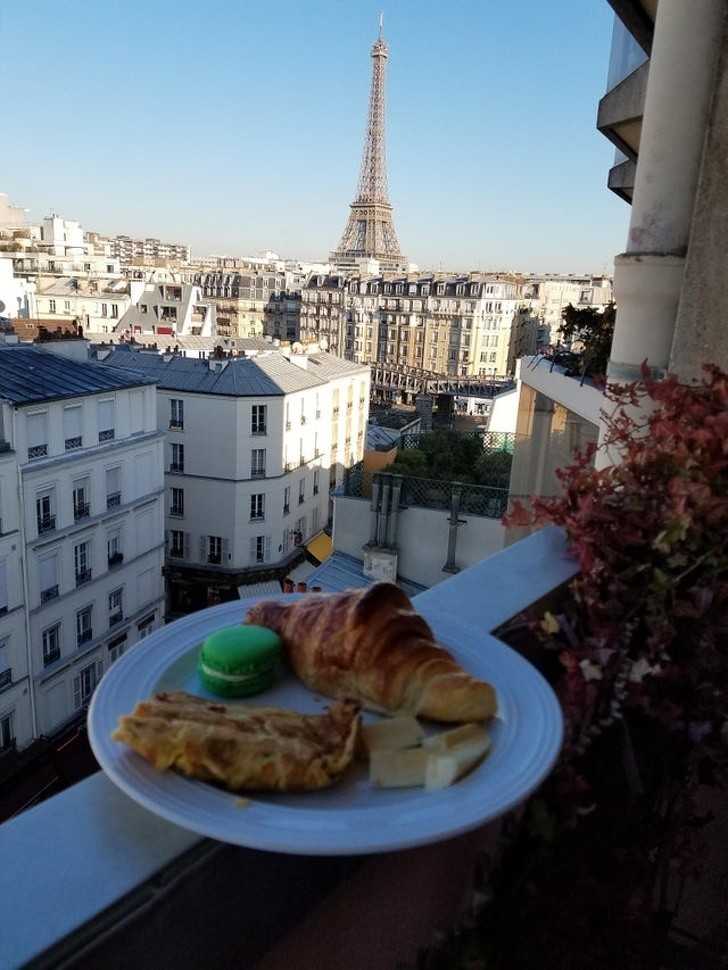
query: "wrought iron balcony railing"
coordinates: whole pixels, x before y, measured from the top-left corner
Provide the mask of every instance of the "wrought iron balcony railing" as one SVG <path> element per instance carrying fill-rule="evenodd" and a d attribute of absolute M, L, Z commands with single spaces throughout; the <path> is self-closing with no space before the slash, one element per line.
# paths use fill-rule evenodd
<path fill-rule="evenodd" d="M 92 573 L 91 569 L 87 569 L 76 573 L 75 577 L 75 581 L 76 587 L 80 586 L 88 582 L 92 579 Z"/>
<path fill-rule="evenodd" d="M 40 591 L 40 600 L 42 604 L 47 602 L 58 597 L 59 593 L 59 587 L 57 584 Z"/>
<path fill-rule="evenodd" d="M 38 517 L 37 521 L 38 533 L 41 534 L 46 532 L 56 530 L 56 515 L 46 515 Z"/>
<path fill-rule="evenodd" d="M 78 521 L 84 518 L 90 517 L 90 503 L 78 503 L 74 505 L 74 521 Z"/>
<path fill-rule="evenodd" d="M 82 436 L 77 436 L 65 439 L 65 450 L 68 451 L 79 449 L 82 447 Z"/>

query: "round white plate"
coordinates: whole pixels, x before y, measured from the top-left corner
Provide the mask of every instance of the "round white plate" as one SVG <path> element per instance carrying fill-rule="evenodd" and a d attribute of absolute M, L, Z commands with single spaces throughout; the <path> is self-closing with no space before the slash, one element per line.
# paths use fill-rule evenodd
<path fill-rule="evenodd" d="M 491 725 L 492 748 L 489 757 L 470 774 L 449 788 L 432 793 L 420 788 L 385 790 L 370 788 L 366 765 L 357 765 L 329 790 L 296 794 L 253 793 L 247 806 L 234 794 L 171 772 L 157 772 L 144 758 L 110 737 L 121 715 L 131 713 L 137 702 L 163 690 L 179 689 L 218 701 L 201 686 L 194 667 L 202 638 L 220 627 L 241 621 L 253 600 L 243 600 L 200 611 L 152 634 L 117 661 L 103 677 L 92 698 L 88 716 L 89 741 L 100 766 L 115 784 L 148 810 L 184 828 L 221 841 L 264 850 L 311 855 L 363 854 L 402 849 L 450 838 L 493 820 L 524 800 L 550 771 L 561 745 L 563 726 L 560 707 L 549 685 L 529 663 L 503 643 L 449 617 L 422 610 L 437 638 L 468 671 L 496 686 L 499 712 Z M 308 691 L 296 678 L 284 672 L 274 687 L 248 702 L 297 710 L 306 713 L 320 713 L 331 701 Z"/>

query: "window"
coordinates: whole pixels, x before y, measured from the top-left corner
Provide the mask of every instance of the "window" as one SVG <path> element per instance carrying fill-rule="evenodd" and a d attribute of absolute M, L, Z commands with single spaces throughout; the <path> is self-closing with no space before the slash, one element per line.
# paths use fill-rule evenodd
<path fill-rule="evenodd" d="M 222 538 L 217 536 L 208 536 L 207 558 L 207 562 L 211 564 L 221 564 L 222 560 Z"/>
<path fill-rule="evenodd" d="M 251 478 L 264 478 L 266 474 L 266 449 L 251 449 Z"/>
<path fill-rule="evenodd" d="M 49 303 L 49 312 L 52 313 L 56 313 L 56 300 L 50 298 Z"/>
<path fill-rule="evenodd" d="M 302 477 L 299 481 L 299 495 L 298 499 L 300 505 L 305 501 L 305 481 Z"/>
<path fill-rule="evenodd" d="M 79 586 L 91 580 L 92 577 L 90 565 L 90 544 L 87 540 L 74 545 L 75 584 Z"/>
<path fill-rule="evenodd" d="M 120 484 L 121 472 L 121 468 L 117 466 L 106 470 L 106 483 L 107 509 L 121 505 L 121 488 Z"/>
<path fill-rule="evenodd" d="M 37 493 L 36 501 L 37 530 L 39 535 L 49 531 L 55 530 L 56 526 L 55 501 L 55 494 L 53 489 L 48 488 Z"/>
<path fill-rule="evenodd" d="M 121 529 L 119 528 L 110 531 L 107 535 L 107 555 L 109 567 L 113 567 L 123 562 L 123 558 Z"/>
<path fill-rule="evenodd" d="M 184 490 L 180 488 L 171 488 L 171 503 L 170 516 L 184 516 Z"/>
<path fill-rule="evenodd" d="M 320 474 L 319 469 L 314 469 L 313 486 L 313 494 L 316 495 L 319 493 L 319 480 Z"/>
<path fill-rule="evenodd" d="M 290 486 L 286 486 L 284 490 L 283 516 L 289 514 L 290 510 Z"/>
<path fill-rule="evenodd" d="M 92 606 L 88 605 L 76 613 L 76 641 L 78 647 L 91 640 L 93 636 L 92 627 Z"/>
<path fill-rule="evenodd" d="M 78 675 L 73 680 L 74 702 L 74 709 L 78 710 L 87 705 L 90 700 L 94 690 L 100 680 L 102 669 L 101 661 L 95 661 L 80 670 Z"/>
<path fill-rule="evenodd" d="M 41 604 L 56 598 L 59 593 L 58 578 L 57 557 L 53 555 L 39 561 L 39 577 L 40 599 Z"/>
<path fill-rule="evenodd" d="M 270 537 L 261 535 L 250 538 L 250 558 L 251 564 L 261 564 L 267 562 L 270 557 Z"/>
<path fill-rule="evenodd" d="M 118 318 L 119 314 L 119 308 L 118 304 L 111 304 L 111 317 L 115 319 Z"/>
<path fill-rule="evenodd" d="M 301 425 L 306 425 L 305 402 L 305 398 L 301 398 L 301 410 L 300 421 Z"/>
<path fill-rule="evenodd" d="M 183 531 L 175 530 L 170 530 L 170 542 L 169 553 L 171 557 L 178 558 L 185 558 L 185 534 Z"/>
<path fill-rule="evenodd" d="M 13 715 L 10 713 L 0 717 L 0 753 L 6 752 L 15 748 L 15 741 L 13 725 Z"/>
<path fill-rule="evenodd" d="M 8 607 L 7 578 L 7 567 L 5 561 L 0 561 L 0 615 L 7 613 Z"/>
<path fill-rule="evenodd" d="M 100 400 L 97 404 L 98 441 L 103 442 L 115 439 L 115 428 L 114 403 L 113 399 Z"/>
<path fill-rule="evenodd" d="M 82 479 L 73 482 L 73 505 L 74 521 L 78 521 L 89 516 L 90 512 L 90 506 L 89 499 L 90 491 L 88 479 Z"/>
<path fill-rule="evenodd" d="M 184 430 L 184 404 L 182 399 L 170 399 L 170 415 L 169 428 L 173 430 Z"/>
<path fill-rule="evenodd" d="M 128 635 L 124 634 L 109 641 L 108 646 L 109 658 L 112 663 L 121 657 L 125 651 L 127 636 Z"/>
<path fill-rule="evenodd" d="M 0 691 L 12 684 L 12 670 L 9 665 L 8 656 L 8 639 L 4 639 L 0 641 Z"/>
<path fill-rule="evenodd" d="M 101 305 L 101 313 L 102 317 L 107 317 L 108 313 L 108 307 L 107 303 L 103 302 Z"/>
<path fill-rule="evenodd" d="M 42 636 L 43 663 L 46 667 L 59 659 L 61 654 L 60 647 L 60 624 L 57 624 L 43 631 Z"/>
<path fill-rule="evenodd" d="M 265 435 L 267 424 L 267 405 L 253 405 L 251 417 L 251 435 Z"/>
<path fill-rule="evenodd" d="M 155 613 L 149 615 L 139 622 L 137 626 L 137 636 L 138 640 L 146 639 L 154 630 Z"/>
<path fill-rule="evenodd" d="M 66 451 L 74 450 L 82 447 L 82 432 L 81 428 L 82 414 L 82 410 L 81 406 L 64 407 L 63 415 L 65 446 Z"/>
<path fill-rule="evenodd" d="M 119 588 L 110 592 L 108 596 L 109 624 L 110 627 L 122 622 L 123 618 L 123 589 Z"/>
<path fill-rule="evenodd" d="M 290 415 L 290 402 L 286 402 L 285 419 L 285 430 L 290 430 L 291 426 Z"/>
<path fill-rule="evenodd" d="M 38 412 L 27 415 L 27 426 L 28 460 L 31 460 L 46 456 L 48 452 L 47 437 L 47 416 L 46 412 Z"/>
<path fill-rule="evenodd" d="M 170 470 L 173 472 L 184 472 L 184 445 L 172 443 L 171 448 L 171 459 Z"/>
<path fill-rule="evenodd" d="M 263 520 L 265 517 L 265 497 L 264 493 L 259 493 L 251 495 L 250 502 L 250 520 Z"/>

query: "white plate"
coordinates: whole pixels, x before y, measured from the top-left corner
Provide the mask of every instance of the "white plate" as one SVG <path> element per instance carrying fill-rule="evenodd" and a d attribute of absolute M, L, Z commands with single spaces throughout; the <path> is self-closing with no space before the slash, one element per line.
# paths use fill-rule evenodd
<path fill-rule="evenodd" d="M 463 780 L 439 792 L 427 792 L 422 789 L 373 790 L 369 785 L 365 766 L 358 766 L 328 790 L 298 794 L 255 794 L 246 808 L 235 794 L 168 772 L 159 772 L 127 746 L 109 738 L 121 715 L 131 712 L 137 702 L 163 690 L 178 689 L 213 699 L 198 680 L 195 665 L 200 642 L 208 633 L 242 619 L 253 600 L 225 604 L 195 613 L 155 632 L 115 663 L 102 679 L 93 696 L 88 715 L 89 739 L 98 762 L 113 782 L 148 810 L 182 827 L 221 841 L 264 850 L 311 855 L 363 854 L 407 848 L 449 838 L 493 820 L 524 800 L 548 773 L 558 753 L 562 737 L 562 716 L 554 693 L 536 669 L 501 642 L 447 616 L 422 611 L 438 639 L 473 674 L 494 684 L 498 698 L 498 713 L 491 726 L 492 748 L 488 758 Z M 283 674 L 272 689 L 249 700 L 253 703 L 291 708 L 306 713 L 320 713 L 330 701 L 308 691 L 296 678 Z"/>

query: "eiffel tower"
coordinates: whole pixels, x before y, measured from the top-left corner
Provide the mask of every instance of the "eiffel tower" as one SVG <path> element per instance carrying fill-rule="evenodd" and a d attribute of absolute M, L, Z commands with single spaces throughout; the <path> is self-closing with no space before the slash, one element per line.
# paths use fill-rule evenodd
<path fill-rule="evenodd" d="M 350 208 L 350 215 L 337 249 L 330 254 L 331 261 L 341 266 L 353 266 L 358 259 L 365 258 L 378 260 L 381 268 L 400 268 L 406 263 L 400 250 L 392 217 L 392 209 L 388 197 L 385 140 L 385 75 L 388 47 L 382 36 L 382 18 L 380 17 L 379 35 L 372 48 L 371 55 L 373 63 L 367 132 L 356 197 Z"/>

